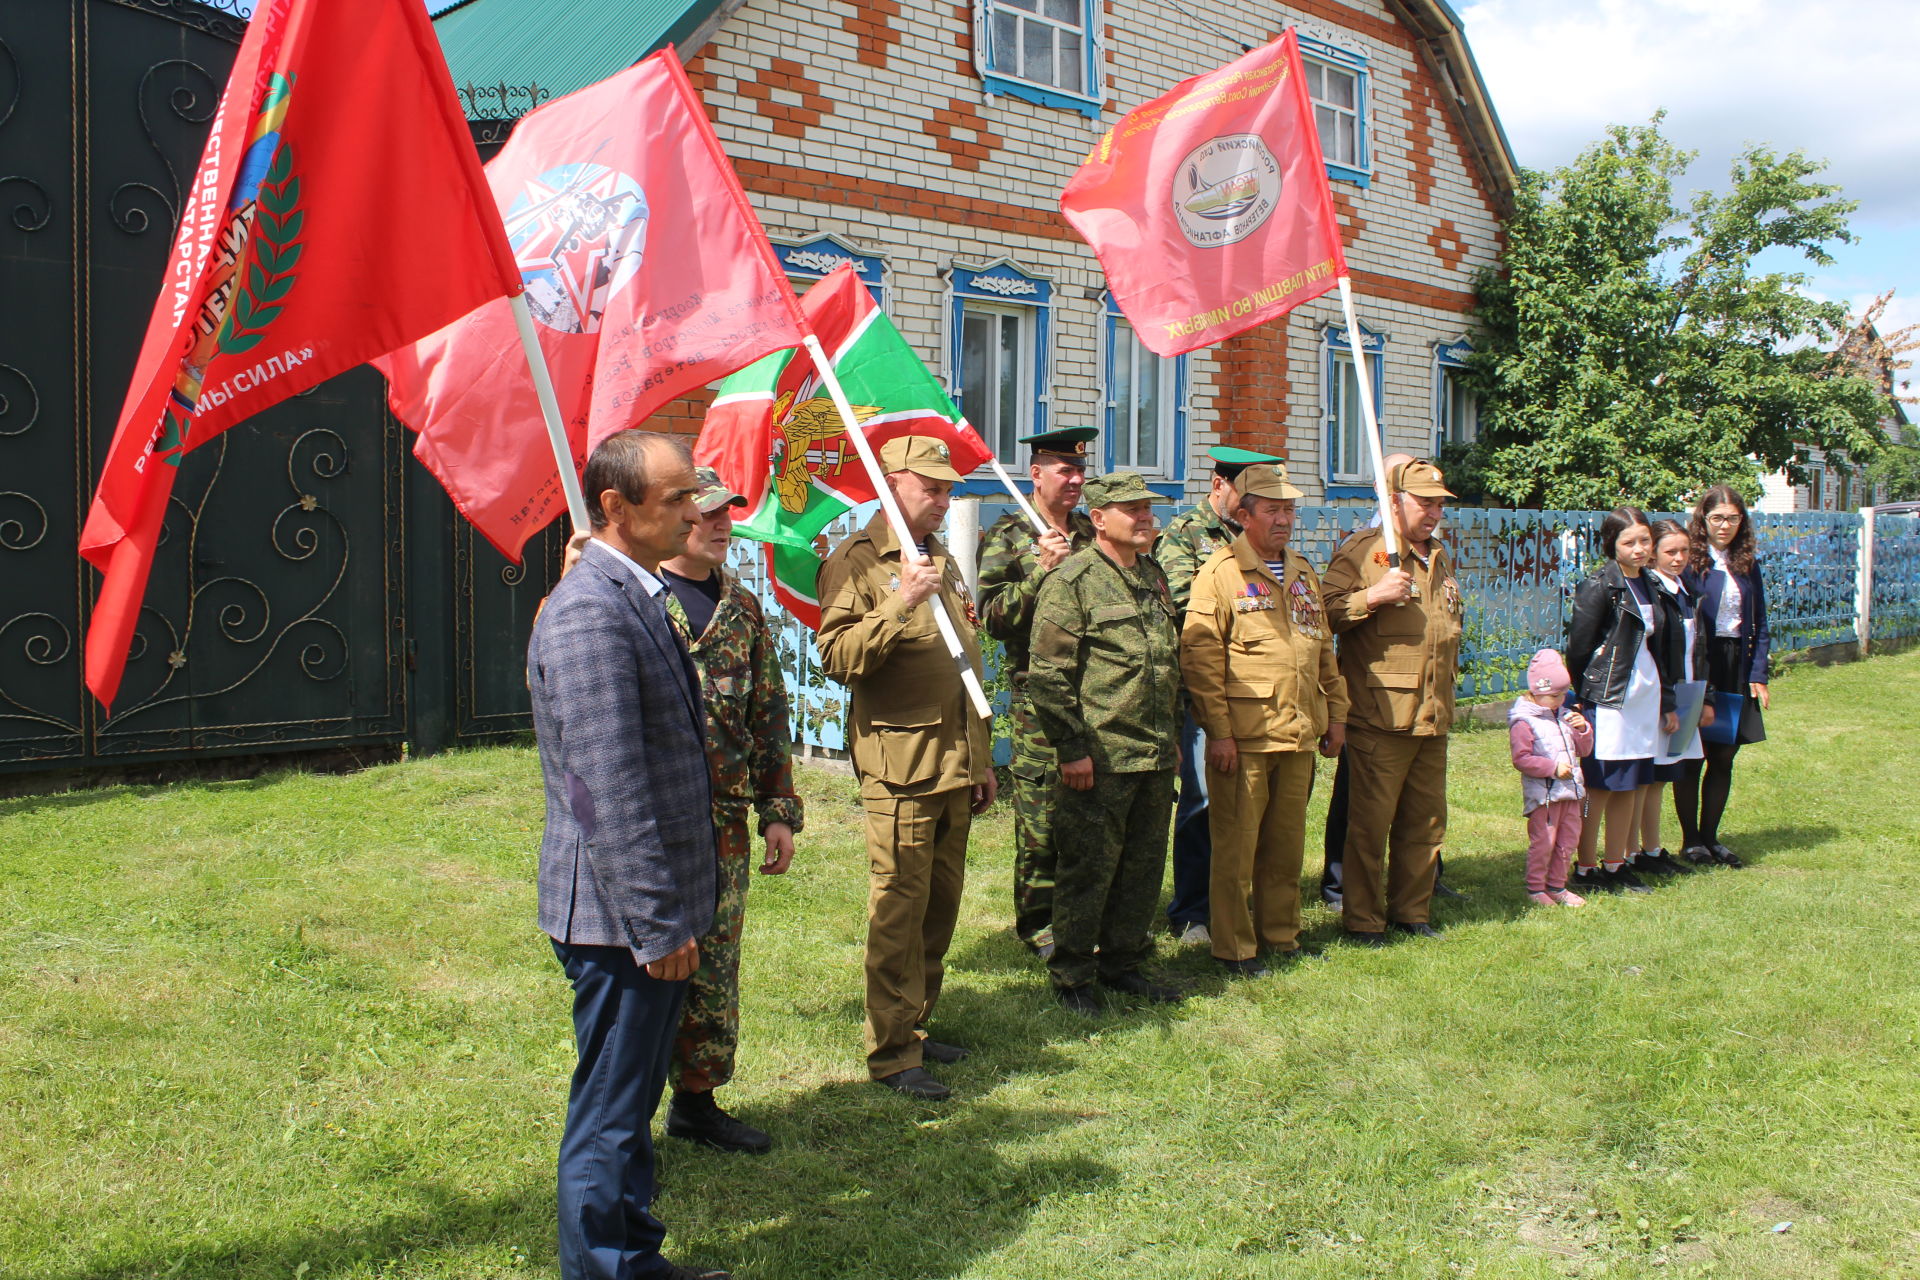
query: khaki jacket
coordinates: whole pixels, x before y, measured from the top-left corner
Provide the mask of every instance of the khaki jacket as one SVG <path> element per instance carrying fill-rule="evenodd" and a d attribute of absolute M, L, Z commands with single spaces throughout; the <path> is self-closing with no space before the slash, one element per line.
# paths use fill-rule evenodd
<path fill-rule="evenodd" d="M 1283 581 L 1275 578 L 1243 534 L 1210 557 L 1195 575 L 1181 635 L 1181 664 L 1196 719 L 1210 740 L 1232 739 L 1245 751 L 1300 751 L 1314 749 L 1330 723 L 1344 723 L 1349 711 L 1346 685 L 1338 668 L 1318 577 L 1303 556 L 1287 551 Z"/>
<path fill-rule="evenodd" d="M 817 583 L 823 618 L 816 642 L 825 674 L 850 688 L 849 747 L 864 797 L 878 799 L 898 794 L 925 794 L 985 783 L 992 762 L 989 724 L 974 713 L 956 667 L 940 637 L 930 601 L 905 609 L 899 594 L 899 545 L 883 514 L 877 514 L 863 529 L 842 542 L 822 565 Z M 942 576 L 942 595 L 975 673 L 983 670 L 972 603 L 959 571 L 936 538 L 928 539 L 929 554 Z"/>
<path fill-rule="evenodd" d="M 1324 603 L 1333 629 L 1339 636 L 1339 662 L 1352 702 L 1348 721 L 1378 730 L 1422 736 L 1445 735 L 1452 724 L 1462 622 L 1461 596 L 1446 547 L 1435 539 L 1427 567 L 1404 551 L 1401 564 L 1412 572 L 1420 597 L 1370 613 L 1365 602 L 1365 592 L 1387 574 L 1386 554 L 1378 527 L 1353 534 L 1336 552 L 1322 580 Z"/>

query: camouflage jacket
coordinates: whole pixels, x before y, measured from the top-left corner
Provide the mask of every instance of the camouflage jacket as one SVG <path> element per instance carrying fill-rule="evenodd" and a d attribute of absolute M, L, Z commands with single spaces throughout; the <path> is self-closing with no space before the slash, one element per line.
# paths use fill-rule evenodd
<path fill-rule="evenodd" d="M 707 744 L 717 823 L 727 825 L 744 822 L 750 810 L 757 810 L 761 834 L 770 823 L 786 823 L 797 833 L 803 827 L 803 807 L 793 785 L 788 707 L 784 680 L 759 601 L 744 587 L 723 569 L 721 598 L 703 635 L 694 638 L 685 609 L 669 592 L 662 599 L 671 622 L 688 647 L 699 674 L 707 713 Z"/>
<path fill-rule="evenodd" d="M 1025 516 L 1017 510 L 1002 516 L 987 532 L 982 543 L 979 564 L 979 612 L 984 630 L 1003 643 L 1014 681 L 1024 682 L 1029 664 L 1029 644 L 1034 604 L 1041 583 L 1049 573 L 1038 566 L 1037 538 Z M 1094 535 L 1091 521 L 1085 512 L 1074 510 L 1068 518 L 1071 551 L 1078 552 L 1090 544 Z"/>
<path fill-rule="evenodd" d="M 1154 546 L 1153 555 L 1165 571 L 1176 608 L 1183 614 L 1188 606 L 1194 577 L 1215 552 L 1229 546 L 1242 530 L 1238 523 L 1220 516 L 1207 498 L 1202 498 L 1195 506 L 1171 519 Z"/>
<path fill-rule="evenodd" d="M 1070 556 L 1042 581 L 1036 602 L 1027 692 L 1042 729 L 1063 763 L 1091 757 L 1097 772 L 1139 772 L 1176 768 L 1182 704 L 1182 682 L 1175 611 L 1164 572 L 1152 557 L 1142 555 L 1131 569 L 1123 569 L 1093 545 Z"/>

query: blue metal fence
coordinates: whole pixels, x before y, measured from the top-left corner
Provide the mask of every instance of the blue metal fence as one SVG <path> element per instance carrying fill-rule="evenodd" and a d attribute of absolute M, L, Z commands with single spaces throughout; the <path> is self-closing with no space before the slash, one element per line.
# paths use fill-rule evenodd
<path fill-rule="evenodd" d="M 1449 508 L 1442 534 L 1455 561 L 1465 607 L 1459 694 L 1466 699 L 1504 696 L 1522 688 L 1527 661 L 1538 648 L 1562 646 L 1574 585 L 1601 564 L 1596 534 L 1605 512 Z M 1755 514 L 1754 523 L 1769 600 L 1769 620 L 1776 654 L 1854 640 L 1861 516 L 1849 513 Z M 734 548 L 734 568 L 766 600 L 793 701 L 796 739 L 824 749 L 844 749 L 846 691 L 822 675 L 810 633 L 774 604 L 765 584 L 759 545 L 742 541 Z M 1884 517 L 1876 523 L 1873 637 L 1879 641 L 1920 634 L 1920 518 Z M 1372 518 L 1365 506 L 1301 507 L 1291 545 L 1317 566 L 1325 566 L 1340 540 Z M 834 544 L 866 519 L 865 509 L 828 526 L 827 541 Z M 1006 503 L 981 503 L 982 530 L 1012 508 Z M 1155 512 L 1162 526 L 1178 509 L 1166 506 Z"/>

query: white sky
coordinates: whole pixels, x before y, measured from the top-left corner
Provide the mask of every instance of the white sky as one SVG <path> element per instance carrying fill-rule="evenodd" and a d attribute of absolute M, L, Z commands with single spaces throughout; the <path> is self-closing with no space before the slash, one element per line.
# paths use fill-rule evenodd
<path fill-rule="evenodd" d="M 1731 157 L 1750 141 L 1830 160 L 1828 174 L 1860 206 L 1851 219 L 1860 243 L 1836 249 L 1837 265 L 1823 270 L 1792 256 L 1765 262 L 1770 269 L 1812 271 L 1814 292 L 1860 305 L 1889 286 L 1899 290 L 1882 329 L 1920 321 L 1920 112 L 1914 100 L 1914 58 L 1920 47 L 1920 0 L 1812 0 L 1792 5 L 1783 0 L 1456 0 L 1469 39 L 1520 164 L 1544 170 L 1570 161 L 1611 123 L 1644 123 L 1660 106 L 1669 109 L 1662 131 L 1675 145 L 1701 153 L 1685 179 L 1690 187 L 1723 186 Z"/>

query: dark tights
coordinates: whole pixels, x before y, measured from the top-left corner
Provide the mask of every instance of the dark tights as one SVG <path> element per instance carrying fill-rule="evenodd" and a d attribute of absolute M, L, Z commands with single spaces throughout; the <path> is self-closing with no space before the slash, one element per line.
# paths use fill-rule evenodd
<path fill-rule="evenodd" d="M 1734 758 L 1739 750 L 1739 743 L 1703 742 L 1704 761 L 1686 761 L 1682 775 L 1673 785 L 1676 811 L 1682 833 L 1683 847 L 1710 846 L 1720 842 L 1718 828 L 1729 798 Z"/>

